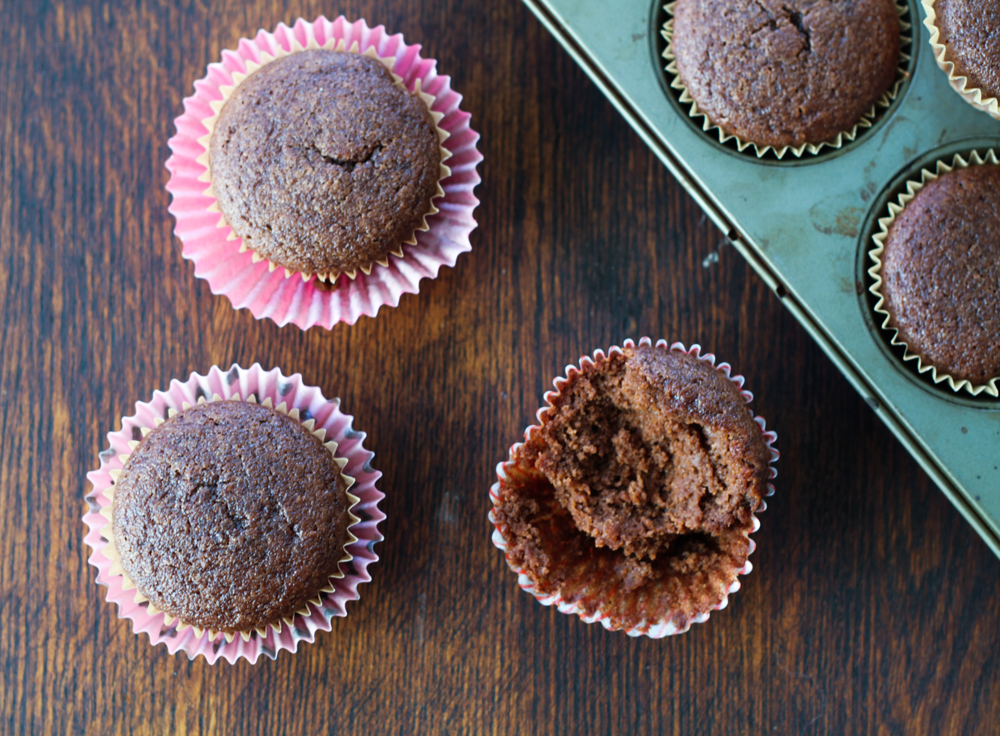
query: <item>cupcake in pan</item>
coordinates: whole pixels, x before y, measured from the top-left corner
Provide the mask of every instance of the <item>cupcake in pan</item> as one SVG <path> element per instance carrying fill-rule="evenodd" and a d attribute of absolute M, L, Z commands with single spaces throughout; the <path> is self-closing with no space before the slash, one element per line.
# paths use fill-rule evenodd
<path fill-rule="evenodd" d="M 346 614 L 345 601 L 357 598 L 357 584 L 368 579 L 366 566 L 377 558 L 370 549 L 379 539 L 376 474 L 348 418 L 314 388 L 303 386 L 299 376 L 284 377 L 276 369 L 265 373 L 256 365 L 247 370 L 234 366 L 228 373 L 215 368 L 206 376 L 194 375 L 185 383 L 174 382 L 166 393 L 157 392 L 150 404 L 138 404 L 135 416 L 124 419 L 122 431 L 109 435 L 111 450 L 102 454 L 101 469 L 87 475 L 94 488 L 88 496 L 87 541 L 94 550 L 89 561 L 99 569 L 98 582 L 108 587 L 108 597 L 155 643 L 165 643 L 172 654 L 181 649 L 191 657 L 255 660 L 313 639 L 317 629 L 329 630 L 332 617 Z"/>
<path fill-rule="evenodd" d="M 951 86 L 966 102 L 1000 120 L 1000 24 L 1000 3 L 995 0 L 923 0 L 922 4 L 926 14 L 924 23 L 930 32 L 929 41 L 938 65 L 947 75 Z"/>
<path fill-rule="evenodd" d="M 892 333 L 891 344 L 905 346 L 904 361 L 915 361 L 919 373 L 929 373 L 936 384 L 946 382 L 952 390 L 997 397 L 1000 378 L 1000 166 L 994 150 L 983 156 L 974 151 L 968 159 L 958 154 L 949 162 L 937 161 L 933 169 L 922 170 L 918 179 L 910 180 L 896 202 L 889 203 L 888 214 L 881 219 L 870 255 L 874 265 L 868 271 L 873 280 L 870 290 L 878 299 L 874 309 L 882 318 L 882 328 Z"/>
<path fill-rule="evenodd" d="M 432 277 L 468 249 L 474 218 L 478 134 L 474 133 L 447 76 L 437 75 L 434 61 L 421 58 L 419 48 L 360 21 L 349 23 L 343 18 L 297 23 L 241 40 L 236 50 L 223 52 L 222 64 L 210 64 L 208 77 L 195 83 L 196 94 L 187 101 L 170 144 L 173 154 L 166 164 L 172 175 L 168 184 L 184 256 L 195 262 L 195 274 L 208 280 L 214 293 L 226 294 L 236 307 L 248 307 L 255 316 L 306 327 L 356 321 L 363 314 L 373 317 L 382 305 L 397 306 L 402 293 L 416 293 L 421 278 Z"/>
<path fill-rule="evenodd" d="M 878 106 L 887 107 L 905 79 L 907 56 L 900 51 L 909 25 L 901 20 L 907 9 L 889 0 L 851 0 L 847 2 L 789 2 L 738 0 L 678 0 L 666 6 L 670 16 L 665 26 L 667 71 L 673 78 L 670 86 L 681 91 L 680 102 L 690 104 L 691 117 L 704 117 L 704 131 L 717 130 L 721 143 L 734 139 L 740 151 L 753 144 L 758 157 L 770 151 L 780 159 L 789 151 L 796 156 L 818 153 L 824 146 L 838 147 L 855 138 L 860 128 L 870 127 Z"/>
<path fill-rule="evenodd" d="M 612 629 L 656 638 L 683 632 L 725 606 L 729 595 L 740 587 L 737 577 L 752 570 L 748 558 L 755 546 L 748 536 L 759 527 L 755 513 L 764 509 L 778 453 L 771 447 L 777 436 L 746 408 L 752 396 L 742 389 L 743 377 L 732 377 L 730 366 L 677 343 L 672 346 L 646 338 L 581 359 L 579 367 L 568 367 L 566 378 L 557 379 L 538 414 L 539 424 L 527 428 L 524 442 L 512 446 L 509 459 L 498 466 L 498 483 L 491 488 L 493 539 L 518 577 L 519 584 L 543 603 Z"/>

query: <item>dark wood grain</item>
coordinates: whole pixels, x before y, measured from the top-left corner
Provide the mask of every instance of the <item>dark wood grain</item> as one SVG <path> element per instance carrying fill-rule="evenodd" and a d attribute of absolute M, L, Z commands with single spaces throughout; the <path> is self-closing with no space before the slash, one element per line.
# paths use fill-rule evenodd
<path fill-rule="evenodd" d="M 532 733 L 819 734 L 996 733 L 1000 719 L 1000 564 L 789 315 L 565 54 L 517 0 L 374 0 L 341 2 L 62 2 L 2 0 L 0 60 L 0 461 L 0 734 L 103 734 Z M 209 61 L 260 27 L 338 12 L 384 25 L 420 43 L 464 95 L 485 156 L 473 251 L 394 309 L 330 331 L 276 327 L 214 296 L 180 255 L 164 189 L 171 122 Z M 376 454 L 387 520 L 372 583 L 318 642 L 253 666 L 191 662 L 135 635 L 96 585 L 83 540 L 84 478 L 120 417 L 173 378 L 233 362 L 278 366 L 341 398 Z M 631 640 L 542 607 L 521 591 L 490 539 L 488 491 L 496 465 L 530 421 L 551 379 L 583 353 L 641 335 L 700 342 L 747 376 L 757 409 L 779 433 L 779 490 L 763 517 L 752 574 L 727 609 L 679 638 Z"/>

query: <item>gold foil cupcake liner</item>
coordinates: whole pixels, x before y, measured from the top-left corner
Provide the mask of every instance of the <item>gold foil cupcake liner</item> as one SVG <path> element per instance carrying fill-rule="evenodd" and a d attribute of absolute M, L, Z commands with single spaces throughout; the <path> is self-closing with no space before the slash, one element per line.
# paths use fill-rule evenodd
<path fill-rule="evenodd" d="M 893 84 L 872 106 L 850 130 L 841 132 L 829 141 L 802 144 L 798 146 L 784 146 L 776 148 L 770 145 L 763 145 L 747 141 L 733 134 L 728 133 L 711 121 L 706 113 L 702 112 L 680 77 L 673 48 L 673 17 L 676 4 L 675 0 L 663 6 L 668 18 L 660 32 L 667 44 L 661 56 L 668 61 L 665 71 L 671 76 L 670 87 L 680 91 L 679 101 L 688 108 L 689 116 L 694 119 L 702 118 L 702 130 L 708 134 L 716 130 L 721 145 L 733 140 L 739 152 L 743 152 L 749 147 L 753 147 L 757 158 L 762 158 L 770 152 L 779 160 L 789 153 L 798 158 L 806 154 L 817 155 L 825 148 L 839 149 L 847 142 L 854 141 L 859 132 L 872 126 L 880 108 L 888 108 L 897 96 L 903 84 L 909 76 L 907 65 L 911 57 L 902 50 L 913 41 L 908 33 L 913 26 L 903 18 L 909 12 L 906 3 L 895 5 L 900 25 L 900 56 Z"/>
<path fill-rule="evenodd" d="M 348 515 L 348 524 L 345 538 L 342 543 L 343 555 L 339 560 L 336 572 L 330 575 L 330 582 L 290 616 L 256 629 L 235 632 L 208 630 L 210 640 L 214 639 L 221 633 L 228 644 L 238 635 L 247 642 L 254 633 L 261 638 L 265 637 L 271 628 L 277 636 L 281 633 L 283 624 L 292 627 L 294 615 L 310 616 L 310 606 L 321 606 L 321 594 L 334 592 L 333 581 L 345 577 L 339 565 L 353 561 L 353 556 L 347 550 L 348 546 L 359 540 L 350 529 L 362 520 L 352 512 L 361 499 L 348 491 L 356 483 L 354 478 L 340 472 L 347 483 Z M 190 628 L 196 637 L 201 637 L 204 630 L 155 607 L 133 582 L 122 565 L 113 533 L 112 522 L 114 503 L 114 489 L 124 468 L 109 471 L 113 483 L 102 494 L 112 503 L 99 512 L 109 522 L 99 532 L 108 541 L 102 552 L 111 560 L 110 574 L 119 576 L 123 579 L 122 587 L 126 590 L 135 590 L 134 603 L 146 603 L 148 616 L 154 616 L 164 613 L 164 627 L 176 626 L 178 634 Z M 342 471 L 348 461 L 336 455 L 337 443 L 333 441 L 325 442 L 326 430 L 322 428 L 316 429 L 314 418 L 302 421 L 298 408 L 289 409 L 284 402 L 274 406 L 269 396 L 262 401 L 261 405 L 284 414 L 298 421 L 324 444 Z M 203 396 L 198 398 L 198 404 L 220 401 L 244 401 L 238 393 L 227 400 L 215 393 L 210 399 Z M 132 451 L 141 443 L 138 439 L 128 442 L 130 452 L 118 456 L 122 463 L 126 464 Z M 157 416 L 153 427 L 141 426 L 140 431 L 143 437 L 166 420 Z M 170 408 L 166 412 L 170 418 L 179 413 L 176 409 Z M 257 403 L 256 397 L 252 394 L 244 400 L 249 403 Z M 192 407 L 191 403 L 183 402 L 182 411 Z"/>
<path fill-rule="evenodd" d="M 921 0 L 926 15 L 924 24 L 930 32 L 929 41 L 937 65 L 947 76 L 950 86 L 960 95 L 963 100 L 977 109 L 986 113 L 995 119 L 1000 120 L 1000 100 L 994 97 L 988 97 L 984 95 L 981 89 L 971 85 L 968 78 L 958 73 L 954 63 L 946 59 L 947 46 L 941 43 L 941 35 L 936 23 L 935 0 Z"/>
<path fill-rule="evenodd" d="M 317 42 L 312 25 L 306 24 L 307 42 L 304 46 L 293 36 L 290 51 L 278 46 L 274 54 L 262 52 L 260 63 L 246 61 L 246 73 L 234 72 L 232 76 L 235 84 L 221 86 L 222 99 L 210 102 L 214 114 L 202 121 L 208 132 L 197 141 L 205 150 L 196 160 L 206 170 L 198 179 L 208 185 L 203 193 L 214 200 L 207 211 L 219 213 L 218 228 L 230 227 L 227 240 L 237 240 L 241 237 L 230 226 L 218 205 L 211 181 L 210 141 L 221 110 L 237 88 L 245 79 L 262 67 L 279 59 L 301 51 L 325 49 L 339 52 L 360 53 L 382 63 L 392 75 L 397 87 L 406 90 L 402 77 L 394 73 L 395 57 L 380 57 L 373 47 L 367 47 L 363 53 L 357 41 L 352 42 L 349 48 L 344 40 L 328 39 L 322 46 Z M 445 114 L 433 110 L 434 97 L 420 90 L 421 81 L 417 79 L 415 93 L 426 106 L 434 122 L 439 141 L 440 164 L 436 191 L 431 198 L 429 211 L 425 213 L 420 224 L 408 238 L 400 243 L 384 257 L 358 269 L 341 271 L 334 270 L 324 273 L 309 273 L 299 272 L 276 263 L 255 251 L 243 239 L 238 252 L 251 251 L 254 264 L 266 260 L 270 273 L 279 268 L 284 269 L 286 278 L 291 278 L 297 274 L 306 282 L 314 275 L 321 281 L 334 283 L 342 272 L 353 280 L 359 270 L 368 275 L 375 264 L 388 267 L 389 256 L 404 258 L 402 245 L 416 245 L 416 233 L 429 230 L 427 218 L 440 212 L 433 202 L 445 194 L 440 182 L 451 175 L 451 169 L 444 162 L 453 155 L 442 144 L 451 135 L 439 125 Z"/>
<path fill-rule="evenodd" d="M 904 350 L 903 362 L 916 361 L 918 374 L 930 373 L 934 384 L 946 383 L 956 393 L 964 391 L 975 396 L 984 393 L 993 397 L 1000 396 L 1000 376 L 995 377 L 983 384 L 975 385 L 966 379 L 957 379 L 927 362 L 918 354 L 911 352 L 908 344 L 899 337 L 899 331 L 891 325 L 891 316 L 885 305 L 885 299 L 881 291 L 883 281 L 881 276 L 882 258 L 890 227 L 896 218 L 903 210 L 928 183 L 955 169 L 962 169 L 985 164 L 1000 164 L 995 151 L 991 148 L 984 157 L 974 150 L 967 159 L 956 153 L 950 165 L 943 160 L 937 160 L 934 172 L 927 168 L 921 169 L 920 178 L 907 181 L 905 191 L 900 194 L 896 201 L 888 204 L 889 215 L 878 219 L 879 231 L 872 237 L 875 245 L 868 253 L 874 264 L 867 271 L 873 282 L 868 291 L 878 298 L 873 310 L 884 317 L 880 328 L 892 334 L 890 341 L 893 346 L 902 346 Z"/>

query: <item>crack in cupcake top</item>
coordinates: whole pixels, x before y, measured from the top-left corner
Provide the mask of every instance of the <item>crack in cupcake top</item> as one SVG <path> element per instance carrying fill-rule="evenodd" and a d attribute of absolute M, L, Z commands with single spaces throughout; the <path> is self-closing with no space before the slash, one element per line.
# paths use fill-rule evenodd
<path fill-rule="evenodd" d="M 330 584 L 329 578 L 337 573 L 349 520 L 347 482 L 329 450 L 297 420 L 263 406 L 237 401 L 217 401 L 186 409 L 152 430 L 131 453 L 115 486 L 112 529 L 122 567 L 139 590 L 156 608 L 199 628 L 230 632 L 255 630 L 293 615 Z"/>
<path fill-rule="evenodd" d="M 672 42 L 679 76 L 699 108 L 718 128 L 745 141 L 777 148 L 822 143 L 851 130 L 891 86 L 895 78 L 900 52 L 900 26 L 894 2 L 884 0 L 677 0 L 674 10 Z"/>
<path fill-rule="evenodd" d="M 364 268 L 396 251 L 421 227 L 437 191 L 441 160 L 440 144 L 434 121 L 422 99 L 397 85 L 381 61 L 359 54 L 321 49 L 293 53 L 263 66 L 240 83 L 221 110 L 209 143 L 213 191 L 226 221 L 253 251 L 279 265 L 302 274 L 348 272 Z"/>

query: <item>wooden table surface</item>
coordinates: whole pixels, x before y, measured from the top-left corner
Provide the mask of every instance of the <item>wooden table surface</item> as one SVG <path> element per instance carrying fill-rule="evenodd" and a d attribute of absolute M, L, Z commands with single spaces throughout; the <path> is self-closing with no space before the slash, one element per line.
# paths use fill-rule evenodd
<path fill-rule="evenodd" d="M 0 734 L 216 733 L 221 734 L 415 733 L 476 734 L 973 734 L 1000 730 L 1000 564 L 689 197 L 522 4 L 514 0 L 243 1 L 2 0 L 0 56 L 0 513 Z M 181 255 L 163 184 L 173 121 L 207 64 L 258 28 L 338 12 L 401 32 L 438 60 L 471 111 L 484 157 L 473 251 L 393 309 L 329 331 L 278 327 L 213 295 Z M 297 373 L 341 400 L 375 453 L 387 518 L 372 581 L 317 643 L 251 665 L 190 661 L 135 635 L 96 585 L 84 543 L 85 473 L 95 467 L 106 433 L 154 390 L 210 366 L 255 363 Z M 753 571 L 726 609 L 684 635 L 663 640 L 631 639 L 543 607 L 521 590 L 490 539 L 488 492 L 497 464 L 530 421 L 553 377 L 585 353 L 642 335 L 703 344 L 746 375 L 758 411 L 779 434 L 778 492 L 761 518 Z"/>

